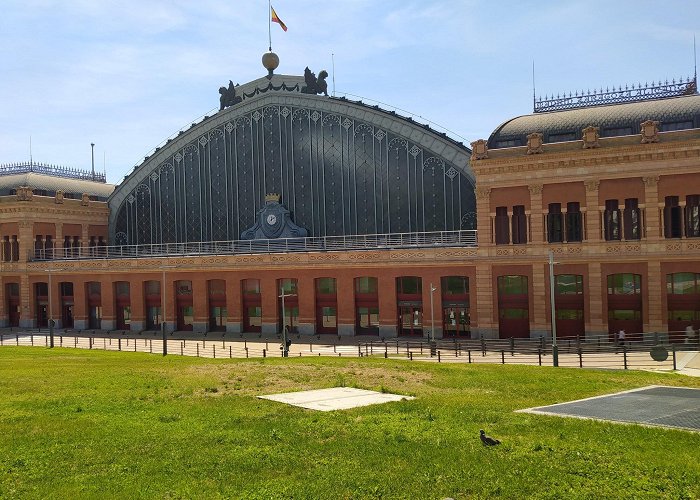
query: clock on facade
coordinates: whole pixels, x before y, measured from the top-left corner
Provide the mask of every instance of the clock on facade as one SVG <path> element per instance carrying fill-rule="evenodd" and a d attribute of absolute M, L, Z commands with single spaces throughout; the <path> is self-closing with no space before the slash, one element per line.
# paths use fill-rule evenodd
<path fill-rule="evenodd" d="M 276 223 L 277 219 L 277 217 L 273 214 L 269 214 L 266 219 L 266 221 L 269 225 L 273 225 Z"/>

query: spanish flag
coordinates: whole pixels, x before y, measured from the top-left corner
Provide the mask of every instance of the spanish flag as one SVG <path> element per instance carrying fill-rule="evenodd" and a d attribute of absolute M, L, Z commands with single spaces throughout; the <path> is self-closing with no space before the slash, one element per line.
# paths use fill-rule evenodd
<path fill-rule="evenodd" d="M 271 21 L 274 22 L 278 23 L 285 32 L 287 31 L 287 28 L 284 22 L 279 18 L 274 9 L 272 6 L 270 6 L 271 10 Z"/>

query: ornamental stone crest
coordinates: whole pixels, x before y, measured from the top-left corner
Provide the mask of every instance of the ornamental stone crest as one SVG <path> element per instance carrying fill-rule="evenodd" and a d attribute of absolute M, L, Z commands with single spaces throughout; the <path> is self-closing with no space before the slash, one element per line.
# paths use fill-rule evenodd
<path fill-rule="evenodd" d="M 475 191 L 475 196 L 477 200 L 488 200 L 489 197 L 491 192 L 491 188 L 485 187 L 477 187 Z"/>
<path fill-rule="evenodd" d="M 647 120 L 640 124 L 641 134 L 641 144 L 651 143 L 655 143 L 659 141 L 659 128 L 658 130 L 659 121 Z"/>
<path fill-rule="evenodd" d="M 87 193 L 83 193 L 81 197 L 81 205 L 84 206 L 88 206 L 89 204 L 90 199 L 89 198 L 89 194 Z"/>
<path fill-rule="evenodd" d="M 488 150 L 487 141 L 483 139 L 480 139 L 471 143 L 472 151 L 471 159 L 475 160 L 488 159 Z"/>
<path fill-rule="evenodd" d="M 17 201 L 32 201 L 33 195 L 33 191 L 31 187 L 26 186 L 18 187 L 16 191 Z"/>
<path fill-rule="evenodd" d="M 599 127 L 589 126 L 582 130 L 583 149 L 596 148 L 600 146 L 599 141 Z"/>
<path fill-rule="evenodd" d="M 57 190 L 56 192 L 55 199 L 55 203 L 58 204 L 63 204 L 64 202 L 64 192 L 61 190 Z"/>
<path fill-rule="evenodd" d="M 527 155 L 535 154 L 543 153 L 543 133 L 532 133 L 527 136 Z"/>

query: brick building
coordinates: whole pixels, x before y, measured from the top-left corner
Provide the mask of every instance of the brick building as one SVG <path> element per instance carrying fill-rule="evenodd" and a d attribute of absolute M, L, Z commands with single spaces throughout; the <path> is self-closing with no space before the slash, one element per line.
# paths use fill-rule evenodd
<path fill-rule="evenodd" d="M 554 254 L 556 327 L 563 334 L 606 335 L 623 327 L 629 334 L 700 327 L 700 100 L 693 82 L 653 93 L 653 99 L 628 94 L 582 107 L 575 102 L 544 103 L 531 115 L 510 119 L 470 149 L 425 126 L 372 105 L 315 95 L 304 78 L 273 75 L 237 87 L 221 110 L 163 143 L 117 187 L 54 169 L 21 174 L 8 167 L 0 179 L 0 236 L 2 243 L 0 322 L 3 326 L 39 327 L 54 317 L 60 327 L 145 330 L 150 329 L 212 331 L 273 333 L 286 325 L 302 334 L 401 336 L 540 336 L 550 332 L 549 255 Z"/>

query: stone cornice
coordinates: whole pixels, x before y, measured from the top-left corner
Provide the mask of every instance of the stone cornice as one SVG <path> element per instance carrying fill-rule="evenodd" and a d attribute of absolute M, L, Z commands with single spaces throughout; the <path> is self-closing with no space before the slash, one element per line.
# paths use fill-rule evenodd
<path fill-rule="evenodd" d="M 483 160 L 471 164 L 478 178 L 482 176 L 518 172 L 540 172 L 564 168 L 595 167 L 637 162 L 654 162 L 651 166 L 656 173 L 659 168 L 658 161 L 685 160 L 691 160 L 700 158 L 700 143 L 695 140 L 685 142 L 659 143 L 644 145 L 609 148 L 598 148 L 573 152 L 569 151 L 531 155 L 513 156 Z M 630 177 L 630 170 L 619 173 L 621 177 Z M 692 171 L 697 171 L 697 164 L 689 165 Z M 606 177 L 616 177 L 610 172 L 606 171 Z"/>

